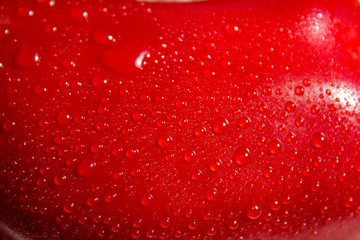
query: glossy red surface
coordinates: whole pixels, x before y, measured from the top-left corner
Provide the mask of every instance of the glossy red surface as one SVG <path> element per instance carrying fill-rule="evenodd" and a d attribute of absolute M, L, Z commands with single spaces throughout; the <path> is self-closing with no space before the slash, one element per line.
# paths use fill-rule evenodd
<path fill-rule="evenodd" d="M 0 231 L 9 237 L 10 230 L 33 239 L 328 239 L 359 239 L 360 183 L 360 119 L 359 115 L 360 89 L 360 4 L 355 1 L 248 1 L 191 3 L 185 4 L 145 3 L 117 1 L 5 1 L 0 4 L 0 173 Z"/>

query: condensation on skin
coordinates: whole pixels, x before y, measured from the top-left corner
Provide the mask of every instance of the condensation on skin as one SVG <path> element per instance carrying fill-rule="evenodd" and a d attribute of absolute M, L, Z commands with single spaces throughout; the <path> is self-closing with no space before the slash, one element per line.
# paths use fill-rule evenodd
<path fill-rule="evenodd" d="M 31 240 L 31 238 L 24 237 L 24 236 L 13 230 L 8 227 L 4 222 L 0 221 L 0 239 L 9 240 Z"/>

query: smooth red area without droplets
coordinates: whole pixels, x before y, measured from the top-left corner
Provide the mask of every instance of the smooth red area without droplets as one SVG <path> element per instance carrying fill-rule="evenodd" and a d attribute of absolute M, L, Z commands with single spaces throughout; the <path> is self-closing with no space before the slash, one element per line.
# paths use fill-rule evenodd
<path fill-rule="evenodd" d="M 134 1 L 55 1 L 51 0 L 21 1 L 6 0 L 0 4 L 0 234 L 12 240 L 14 234 L 37 240 L 60 239 L 236 239 L 357 240 L 360 235 L 360 69 L 360 5 L 358 1 L 307 0 L 303 1 L 214 1 L 183 4 L 175 3 L 142 3 Z"/>

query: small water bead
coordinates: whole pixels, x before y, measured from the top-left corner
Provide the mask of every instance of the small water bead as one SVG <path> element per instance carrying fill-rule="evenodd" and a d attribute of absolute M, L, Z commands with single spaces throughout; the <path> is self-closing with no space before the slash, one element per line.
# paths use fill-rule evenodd
<path fill-rule="evenodd" d="M 218 196 L 218 190 L 214 188 L 212 189 L 207 191 L 205 195 L 205 198 L 209 201 L 213 201 L 217 200 Z"/>
<path fill-rule="evenodd" d="M 255 220 L 259 218 L 261 214 L 261 210 L 259 206 L 257 204 L 253 204 L 247 209 L 246 214 L 246 216 L 250 219 Z"/>
<path fill-rule="evenodd" d="M 205 135 L 206 131 L 205 127 L 196 127 L 194 130 L 194 135 L 197 137 L 201 137 Z"/>
<path fill-rule="evenodd" d="M 238 124 L 241 129 L 245 129 L 249 127 L 251 123 L 250 117 L 249 119 L 247 116 L 241 116 L 239 120 Z"/>
<path fill-rule="evenodd" d="M 305 122 L 304 118 L 300 117 L 295 119 L 295 124 L 297 127 L 301 127 L 304 126 L 304 122 Z"/>
<path fill-rule="evenodd" d="M 62 112 L 59 113 L 56 118 L 57 123 L 61 125 L 66 125 L 70 123 L 71 119 L 71 118 L 70 114 L 67 113 L 62 111 Z"/>
<path fill-rule="evenodd" d="M 270 205 L 270 209 L 273 209 L 271 210 L 276 211 L 280 209 L 280 202 L 276 200 L 275 200 L 271 202 Z"/>
<path fill-rule="evenodd" d="M 77 171 L 80 176 L 85 177 L 91 175 L 91 174 L 93 171 L 96 165 L 93 163 L 84 161 L 80 163 L 77 167 Z"/>
<path fill-rule="evenodd" d="M 19 7 L 16 11 L 16 15 L 19 17 L 29 17 L 34 16 L 34 11 L 30 9 L 23 7 Z"/>
<path fill-rule="evenodd" d="M 307 87 L 311 85 L 311 80 L 307 78 L 306 78 L 304 79 L 303 80 L 303 85 Z"/>
<path fill-rule="evenodd" d="M 47 88 L 44 87 L 39 84 L 37 84 L 33 89 L 34 94 L 37 95 L 41 95 L 46 92 L 47 92 Z"/>
<path fill-rule="evenodd" d="M 233 230 L 238 228 L 239 224 L 237 220 L 232 220 L 229 224 L 229 229 Z"/>
<path fill-rule="evenodd" d="M 116 42 L 115 38 L 111 35 L 103 31 L 99 30 L 97 31 L 95 31 L 92 37 L 94 43 L 98 44 L 99 45 L 107 45 Z"/>
<path fill-rule="evenodd" d="M 3 126 L 2 126 L 5 131 L 9 131 L 13 130 L 16 124 L 16 123 L 12 121 L 6 120 L 3 124 Z"/>
<path fill-rule="evenodd" d="M 197 222 L 194 220 L 190 221 L 188 224 L 188 228 L 191 230 L 193 230 L 197 228 Z"/>
<path fill-rule="evenodd" d="M 173 140 L 171 136 L 167 136 L 163 135 L 159 137 L 157 141 L 157 144 L 159 147 L 165 149 L 163 148 L 168 148 L 171 144 Z"/>
<path fill-rule="evenodd" d="M 161 220 L 159 225 L 160 225 L 161 228 L 168 228 L 170 224 L 170 218 L 166 218 L 162 220 Z"/>
<path fill-rule="evenodd" d="M 285 74 L 289 72 L 290 70 L 289 66 L 284 65 L 280 65 L 279 69 L 281 73 Z"/>
<path fill-rule="evenodd" d="M 213 122 L 212 129 L 214 133 L 219 135 L 224 133 L 228 125 L 229 124 L 227 119 L 223 118 L 219 118 L 217 119 Z"/>
<path fill-rule="evenodd" d="M 196 156 L 196 152 L 194 151 L 185 151 L 183 157 L 185 162 L 192 162 L 194 157 Z"/>
<path fill-rule="evenodd" d="M 264 95 L 271 95 L 272 91 L 271 87 L 265 86 L 267 87 L 264 87 L 262 91 Z"/>
<path fill-rule="evenodd" d="M 83 19 L 87 19 L 88 17 L 88 13 L 82 9 L 78 8 L 72 8 L 69 12 L 69 16 L 74 19 L 80 20 Z"/>
<path fill-rule="evenodd" d="M 100 152 L 103 148 L 103 145 L 95 143 L 91 145 L 90 150 L 91 152 L 96 154 Z"/>
<path fill-rule="evenodd" d="M 347 209 L 348 208 L 352 207 L 354 204 L 354 199 L 351 197 L 349 197 L 345 200 L 344 205 Z"/>
<path fill-rule="evenodd" d="M 96 205 L 100 202 L 100 199 L 98 197 L 94 196 L 90 196 L 86 201 L 86 204 L 90 207 L 92 207 Z"/>
<path fill-rule="evenodd" d="M 239 27 L 233 24 L 227 24 L 224 26 L 224 30 L 225 34 L 229 36 L 233 36 L 239 33 Z"/>
<path fill-rule="evenodd" d="M 139 155 L 139 150 L 134 148 L 128 148 L 125 153 L 126 158 L 131 159 L 137 158 Z"/>
<path fill-rule="evenodd" d="M 115 202 L 118 196 L 117 193 L 109 193 L 105 195 L 104 200 L 106 203 L 111 204 Z"/>
<path fill-rule="evenodd" d="M 75 209 L 75 203 L 68 203 L 63 206 L 63 210 L 67 213 L 72 213 Z"/>
<path fill-rule="evenodd" d="M 314 105 L 310 108 L 312 109 L 310 110 L 312 114 L 318 114 L 320 112 L 320 108 L 316 105 Z"/>
<path fill-rule="evenodd" d="M 319 149 L 323 147 L 325 143 L 325 134 L 321 132 L 318 132 L 314 134 L 312 138 L 312 143 L 313 147 L 317 148 Z"/>
<path fill-rule="evenodd" d="M 216 73 L 216 72 L 210 69 L 205 69 L 203 73 L 206 78 L 211 78 L 215 77 Z"/>
<path fill-rule="evenodd" d="M 268 148 L 268 152 L 272 155 L 277 155 L 281 153 L 282 151 L 282 142 L 281 144 L 280 140 L 276 139 L 272 139 L 269 143 Z"/>
<path fill-rule="evenodd" d="M 360 161 L 359 161 L 355 163 L 354 164 L 353 166 L 355 171 L 359 173 L 360 173 Z"/>
<path fill-rule="evenodd" d="M 285 110 L 289 112 L 295 112 L 296 108 L 296 107 L 295 103 L 291 101 L 287 101 L 285 104 Z"/>
<path fill-rule="evenodd" d="M 214 236 L 216 232 L 216 231 L 214 227 L 210 227 L 206 232 L 207 235 L 210 236 Z"/>
<path fill-rule="evenodd" d="M 131 232 L 131 238 L 134 239 L 138 239 L 140 236 L 140 230 L 136 229 L 133 229 Z"/>
<path fill-rule="evenodd" d="M 250 99 L 252 100 L 257 98 L 258 94 L 256 90 L 251 90 L 247 91 L 247 92 L 246 96 Z"/>
<path fill-rule="evenodd" d="M 304 87 L 300 86 L 296 86 L 295 89 L 295 94 L 298 96 L 303 96 L 305 92 L 305 91 Z"/>
<path fill-rule="evenodd" d="M 221 161 L 217 159 L 214 159 L 210 161 L 209 165 L 209 169 L 210 171 L 215 173 L 216 172 L 220 169 L 221 165 Z"/>
<path fill-rule="evenodd" d="M 45 24 L 43 28 L 43 32 L 47 34 L 52 34 L 56 32 L 57 31 L 57 27 L 49 24 Z"/>
<path fill-rule="evenodd" d="M 147 196 L 143 196 L 140 200 L 141 205 L 144 206 L 148 206 L 150 205 L 153 198 L 153 196 L 151 195 L 145 195 Z"/>
<path fill-rule="evenodd" d="M 103 77 L 99 75 L 94 75 L 91 80 L 91 84 L 94 88 L 99 89 L 105 86 L 108 82 L 108 80 Z"/>
<path fill-rule="evenodd" d="M 251 159 L 250 158 L 250 149 L 244 146 L 240 146 L 236 151 L 235 153 L 234 160 L 235 164 L 239 166 L 244 166 L 248 165 Z"/>

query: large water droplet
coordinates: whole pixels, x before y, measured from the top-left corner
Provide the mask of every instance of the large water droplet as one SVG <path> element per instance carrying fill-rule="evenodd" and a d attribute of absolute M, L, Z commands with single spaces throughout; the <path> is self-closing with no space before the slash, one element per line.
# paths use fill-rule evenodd
<path fill-rule="evenodd" d="M 85 177 L 91 175 L 91 174 L 94 169 L 95 165 L 96 164 L 89 162 L 84 161 L 80 163 L 77 168 L 77 171 L 80 176 Z"/>
<path fill-rule="evenodd" d="M 247 209 L 246 214 L 246 215 L 249 219 L 253 219 L 254 220 L 259 218 L 261 214 L 261 210 L 259 206 L 257 204 L 253 204 Z"/>
<path fill-rule="evenodd" d="M 163 135 L 159 137 L 157 141 L 157 145 L 161 148 L 168 148 L 172 142 L 173 140 L 171 136 L 167 136 Z"/>
<path fill-rule="evenodd" d="M 241 129 L 245 129 L 248 128 L 251 122 L 251 121 L 247 116 L 243 116 L 241 117 L 240 118 L 238 124 Z"/>
<path fill-rule="evenodd" d="M 213 123 L 212 128 L 214 133 L 219 135 L 224 133 L 228 125 L 228 123 L 227 119 L 223 118 L 220 118 L 216 119 Z"/>
<path fill-rule="evenodd" d="M 325 143 L 325 137 L 324 133 L 320 132 L 318 132 L 314 134 L 312 140 L 312 144 L 314 147 L 319 149 L 323 147 Z"/>
<path fill-rule="evenodd" d="M 103 52 L 103 53 L 99 54 L 99 58 L 101 63 L 105 66 L 114 71 L 121 73 L 128 73 L 133 71 L 137 69 L 141 69 L 145 57 L 149 52 L 139 43 L 135 41 L 124 44 L 118 48 Z"/>
<path fill-rule="evenodd" d="M 213 188 L 213 189 L 207 191 L 205 195 L 206 199 L 209 201 L 215 201 L 218 197 L 218 193 L 217 189 Z"/>
<path fill-rule="evenodd" d="M 243 166 L 247 165 L 250 161 L 250 152 L 249 148 L 248 148 L 244 146 L 240 146 L 236 151 L 235 153 L 234 160 L 235 164 L 237 164 L 239 166 Z"/>
<path fill-rule="evenodd" d="M 30 68 L 34 67 L 38 64 L 40 59 L 36 48 L 32 46 L 25 44 L 20 47 L 20 48 L 16 53 L 14 57 L 14 62 L 17 66 L 25 68 Z"/>
<path fill-rule="evenodd" d="M 269 143 L 268 148 L 268 152 L 273 155 L 276 155 L 281 153 L 282 149 L 282 145 L 280 141 L 281 140 L 276 139 L 272 139 Z"/>

